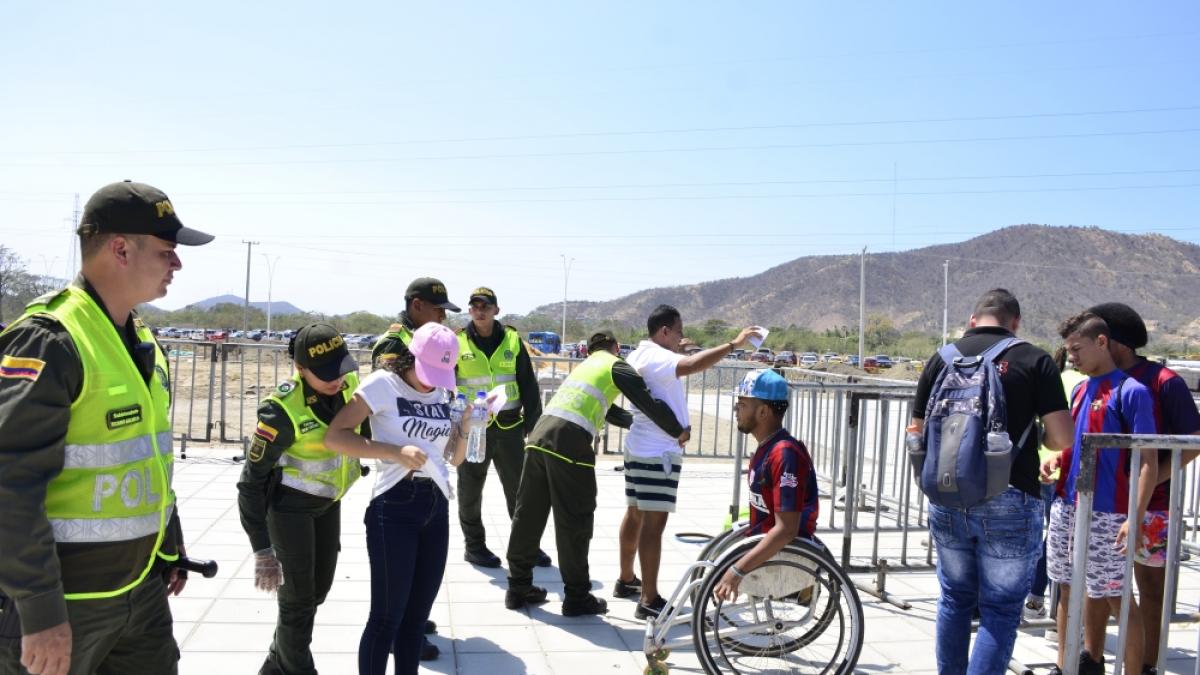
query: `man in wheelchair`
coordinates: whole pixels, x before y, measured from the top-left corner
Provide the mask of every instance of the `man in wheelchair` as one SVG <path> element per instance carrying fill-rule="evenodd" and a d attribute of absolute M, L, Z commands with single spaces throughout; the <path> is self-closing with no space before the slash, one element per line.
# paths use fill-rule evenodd
<path fill-rule="evenodd" d="M 735 601 L 745 575 L 772 559 L 798 536 L 811 540 L 823 549 L 814 537 L 819 511 L 816 475 L 807 448 L 782 427 L 789 401 L 787 382 L 781 375 L 769 368 L 748 373 L 738 387 L 734 413 L 738 431 L 752 435 L 759 444 L 749 465 L 749 525 L 744 536 L 767 535 L 729 567 L 713 592 L 722 601 Z M 795 593 L 798 602 L 805 605 L 813 589 L 809 587 Z"/>

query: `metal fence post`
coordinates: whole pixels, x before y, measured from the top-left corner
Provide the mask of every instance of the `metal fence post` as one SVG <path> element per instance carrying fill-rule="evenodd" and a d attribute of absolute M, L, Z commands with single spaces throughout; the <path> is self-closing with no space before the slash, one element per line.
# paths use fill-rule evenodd
<path fill-rule="evenodd" d="M 1079 675 L 1079 656 L 1081 651 L 1083 607 L 1086 590 L 1085 584 L 1090 521 L 1092 517 L 1096 464 L 1096 451 L 1086 447 L 1080 454 L 1080 469 L 1075 482 L 1077 501 L 1074 528 L 1071 582 L 1068 609 L 1067 636 L 1059 636 L 1066 641 L 1063 669 L 1064 675 Z"/>
<path fill-rule="evenodd" d="M 843 542 L 841 560 L 841 567 L 848 569 L 850 563 L 851 543 L 856 517 L 857 485 L 858 441 L 861 435 L 860 425 L 861 400 L 857 393 L 851 393 L 849 405 L 848 437 L 853 445 L 848 445 L 846 456 L 846 489 L 844 503 L 844 513 Z"/>

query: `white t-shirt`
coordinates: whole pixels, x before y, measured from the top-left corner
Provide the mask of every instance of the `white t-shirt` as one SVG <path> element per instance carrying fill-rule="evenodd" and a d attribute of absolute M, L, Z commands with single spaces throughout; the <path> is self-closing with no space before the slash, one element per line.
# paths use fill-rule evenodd
<path fill-rule="evenodd" d="M 676 376 L 677 363 L 686 356 L 668 350 L 649 340 L 643 340 L 626 359 L 644 379 L 652 395 L 668 405 L 681 425 L 686 428 L 690 423 L 683 381 Z M 625 445 L 631 455 L 650 458 L 662 457 L 667 452 L 678 454 L 682 452 L 677 440 L 670 436 L 635 407 L 632 411 L 633 423 L 625 439 Z"/>
<path fill-rule="evenodd" d="M 449 499 L 452 495 L 449 485 L 449 472 L 443 455 L 451 430 L 448 391 L 439 387 L 428 393 L 419 392 L 394 373 L 381 369 L 373 372 L 362 380 L 356 392 L 371 409 L 370 424 L 373 439 L 397 445 L 413 445 L 422 449 L 428 456 L 427 462 L 417 473 L 434 479 Z M 377 476 L 371 498 L 377 497 L 393 487 L 409 473 L 409 469 L 400 464 L 377 459 L 375 469 Z"/>

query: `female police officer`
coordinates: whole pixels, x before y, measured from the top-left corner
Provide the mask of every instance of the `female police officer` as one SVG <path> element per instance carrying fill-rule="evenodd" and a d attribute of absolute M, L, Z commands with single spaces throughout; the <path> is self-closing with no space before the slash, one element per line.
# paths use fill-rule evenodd
<path fill-rule="evenodd" d="M 358 384 L 358 366 L 337 330 L 327 324 L 312 324 L 300 329 L 287 348 L 296 365 L 296 373 L 277 387 L 259 406 L 257 425 L 238 486 L 241 521 L 256 556 L 255 585 L 266 592 L 278 591 L 279 612 L 274 641 L 259 675 L 313 675 L 317 672 L 309 649 L 316 610 L 324 600 L 332 584 L 339 549 L 340 525 L 340 499 L 361 474 L 359 460 L 326 450 L 324 443 L 327 425 L 351 397 Z"/>

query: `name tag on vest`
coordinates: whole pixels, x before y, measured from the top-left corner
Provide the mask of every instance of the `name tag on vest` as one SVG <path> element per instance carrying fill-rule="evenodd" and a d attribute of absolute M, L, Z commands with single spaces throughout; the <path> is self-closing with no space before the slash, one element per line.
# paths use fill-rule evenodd
<path fill-rule="evenodd" d="M 142 409 L 139 403 L 131 406 L 107 411 L 106 418 L 107 427 L 111 430 L 138 423 L 142 420 Z"/>
<path fill-rule="evenodd" d="M 303 421 L 299 425 L 299 431 L 302 435 L 321 427 L 320 423 L 315 420 L 308 419 Z"/>

